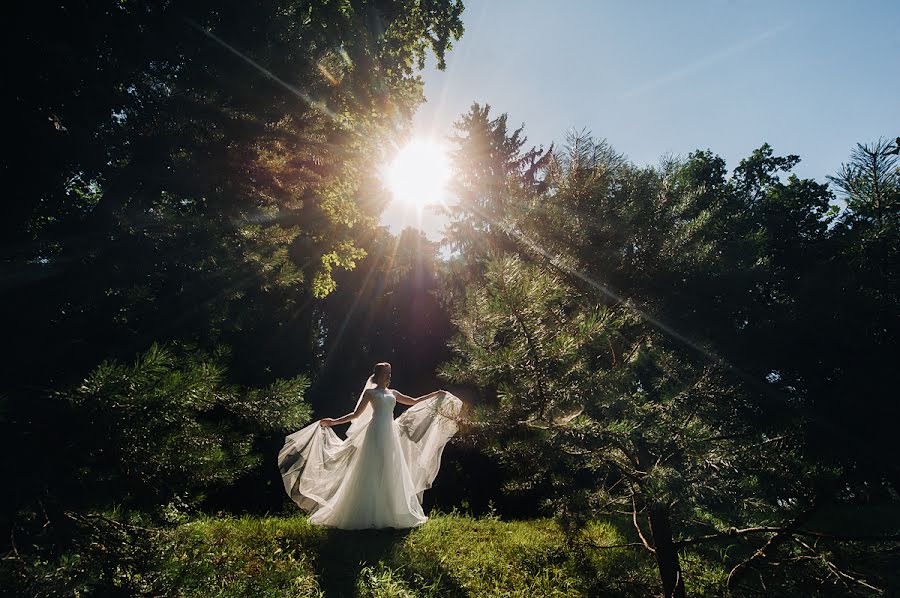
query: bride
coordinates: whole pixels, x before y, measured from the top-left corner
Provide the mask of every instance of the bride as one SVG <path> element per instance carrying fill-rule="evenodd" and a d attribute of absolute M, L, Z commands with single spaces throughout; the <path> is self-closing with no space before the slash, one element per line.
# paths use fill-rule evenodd
<path fill-rule="evenodd" d="M 314 423 L 287 437 L 277 459 L 287 493 L 299 506 L 310 513 L 309 521 L 315 524 L 344 529 L 385 528 L 407 528 L 422 525 L 427 519 L 421 507 L 422 494 L 429 488 L 438 471 L 443 448 L 456 431 L 462 400 L 445 391 L 436 391 L 418 398 L 409 397 L 388 387 L 391 376 L 391 365 L 384 362 L 376 364 L 353 412 L 336 419 L 327 418 Z M 351 421 L 346 440 L 341 440 L 330 427 Z M 392 412 L 397 402 L 412 406 L 395 420 Z"/>

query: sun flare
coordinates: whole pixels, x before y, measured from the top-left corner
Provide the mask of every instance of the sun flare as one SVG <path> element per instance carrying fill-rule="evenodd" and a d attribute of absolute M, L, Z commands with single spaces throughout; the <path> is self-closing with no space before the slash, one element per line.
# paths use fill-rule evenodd
<path fill-rule="evenodd" d="M 446 199 L 446 188 L 450 178 L 450 164 L 445 150 L 440 144 L 422 139 L 410 142 L 398 152 L 386 170 L 385 181 L 395 200 L 410 205 L 421 207 L 431 204 L 444 203 Z"/>

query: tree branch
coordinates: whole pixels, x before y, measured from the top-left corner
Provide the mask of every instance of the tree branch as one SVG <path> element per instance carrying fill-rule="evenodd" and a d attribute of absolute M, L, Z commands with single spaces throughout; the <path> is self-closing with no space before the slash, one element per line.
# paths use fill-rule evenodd
<path fill-rule="evenodd" d="M 726 582 L 726 589 L 730 589 L 734 577 L 744 569 L 750 565 L 754 560 L 765 556 L 766 550 L 785 541 L 787 537 L 781 533 L 776 533 L 760 548 L 754 552 L 751 556 L 733 567 L 729 573 Z"/>
<path fill-rule="evenodd" d="M 848 579 L 879 594 L 884 594 L 883 590 L 870 584 L 860 577 L 856 577 L 840 569 L 832 562 L 827 559 L 811 546 L 801 540 L 794 538 L 794 541 L 801 545 L 814 555 L 810 559 L 819 560 L 842 582 L 842 577 Z"/>
<path fill-rule="evenodd" d="M 81 522 L 87 523 L 91 520 L 100 520 L 118 529 L 128 529 L 151 533 L 160 533 L 162 530 L 158 528 L 149 528 L 130 524 L 114 520 L 98 513 L 89 513 L 81 514 L 70 511 L 66 511 L 64 514 L 71 519 Z"/>
<path fill-rule="evenodd" d="M 590 543 L 591 547 L 598 549 L 625 548 L 647 548 L 642 542 L 626 543 L 609 545 L 605 545 L 599 544 L 592 540 L 588 543 Z"/>
<path fill-rule="evenodd" d="M 741 529 L 731 529 L 719 533 L 681 540 L 674 542 L 678 547 L 708 542 L 712 542 L 723 539 L 763 533 L 787 534 L 791 536 L 798 536 L 809 537 L 821 540 L 877 542 L 900 542 L 900 534 L 878 535 L 852 535 L 830 534 L 806 530 L 793 529 L 789 526 L 783 527 L 761 526 Z"/>
<path fill-rule="evenodd" d="M 655 554 L 656 550 L 651 546 L 643 534 L 638 521 L 637 515 L 638 515 L 637 511 L 636 502 L 634 494 L 632 494 L 632 502 L 633 506 L 632 515 L 633 524 L 635 528 L 643 546 L 650 552 Z"/>

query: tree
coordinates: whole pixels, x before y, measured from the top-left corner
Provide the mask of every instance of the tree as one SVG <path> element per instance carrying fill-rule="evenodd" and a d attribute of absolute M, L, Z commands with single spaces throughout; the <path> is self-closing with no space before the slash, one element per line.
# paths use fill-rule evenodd
<path fill-rule="evenodd" d="M 28 471 L 52 472 L 61 447 L 38 441 L 41 431 L 56 432 L 85 479 L 104 482 L 54 494 L 53 477 L 29 477 L 19 493 L 3 497 L 4 539 L 14 522 L 37 518 L 50 497 L 56 513 L 162 501 L 174 496 L 208 494 L 244 475 L 259 462 L 260 446 L 301 422 L 299 395 L 318 365 L 319 304 L 335 287 L 335 276 L 363 258 L 362 241 L 375 227 L 382 192 L 374 177 L 387 141 L 401 130 L 422 98 L 422 83 L 416 73 L 429 51 L 440 61 L 462 32 L 461 2 L 275 0 L 254 4 L 200 0 L 165 2 L 36 2 L 12 6 L 7 12 L 5 41 L 18 57 L 7 72 L 9 92 L 3 99 L 10 138 L 18 141 L 1 166 L 10 205 L 2 224 L 2 324 L 9 351 L 2 394 L 8 416 L 0 422 L 6 447 L 33 447 L 28 463 L 16 463 L 18 449 L 5 451 L 2 475 L 16 481 Z M 160 485 L 157 493 L 147 492 L 109 452 L 112 445 L 147 464 L 135 474 Z M 176 451 L 196 467 L 200 482 L 176 467 Z M 186 346 L 195 349 L 173 352 L 155 347 Z"/>
<path fill-rule="evenodd" d="M 528 200 L 529 195 L 540 186 L 536 177 L 550 153 L 533 147 L 525 150 L 527 139 L 523 134 L 524 126 L 510 132 L 507 123 L 507 114 L 491 119 L 489 105 L 475 104 L 453 125 L 458 133 L 453 138 L 457 147 L 453 155 L 454 168 L 458 176 L 452 187 L 460 202 L 449 209 L 451 220 L 448 230 L 449 244 L 456 250 L 482 256 L 493 250 L 502 250 L 510 247 L 509 229 L 513 222 L 506 220 L 507 215 L 514 212 L 517 204 Z"/>
<path fill-rule="evenodd" d="M 828 177 L 840 190 L 847 204 L 848 212 L 857 220 L 870 220 L 884 226 L 886 220 L 894 220 L 900 212 L 900 169 L 898 165 L 899 156 L 897 150 L 900 146 L 900 142 L 894 144 L 882 138 L 871 144 L 858 144 L 851 154 L 850 161 L 842 165 L 836 175 Z"/>
<path fill-rule="evenodd" d="M 832 241 L 831 195 L 825 185 L 781 174 L 796 165 L 797 157 L 776 157 L 767 145 L 756 151 L 728 177 L 722 160 L 705 151 L 653 168 L 633 168 L 607 146 L 583 134 L 571 137 L 566 151 L 548 160 L 542 196 L 509 209 L 498 221 L 515 223 L 505 229 L 518 245 L 490 262 L 457 309 L 456 360 L 443 370 L 452 381 L 473 383 L 498 397 L 487 414 L 498 455 L 523 478 L 522 485 L 576 522 L 600 511 L 628 508 L 639 544 L 655 554 L 665 595 L 685 595 L 679 548 L 705 542 L 735 544 L 728 585 L 749 583 L 743 573 L 779 553 L 816 565 L 797 580 L 790 566 L 772 567 L 766 583 L 788 588 L 832 575 L 830 567 L 843 560 L 864 568 L 855 544 L 829 531 L 821 513 L 861 503 L 861 484 L 883 488 L 883 468 L 861 469 L 872 425 L 852 419 L 840 420 L 827 384 L 852 384 L 864 371 L 841 372 L 846 360 L 808 347 L 826 335 L 841 337 L 843 324 L 861 316 L 852 310 L 836 329 L 822 330 L 823 296 L 842 296 L 829 269 L 840 257 Z M 870 379 L 883 393 L 866 399 L 866 408 L 884 409 L 887 383 Z M 792 541 L 804 534 L 819 538 L 824 549 Z M 824 432 L 850 440 L 846 443 L 822 442 Z M 870 541 L 890 541 L 891 535 L 874 533 Z M 871 341 L 860 346 L 870 356 Z"/>
<path fill-rule="evenodd" d="M 462 31 L 460 2 L 303 2 L 284 0 L 253 7 L 239 2 L 112 3 L 66 4 L 40 2 L 16 6 L 8 21 L 17 25 L 6 40 L 21 53 L 8 78 L 14 93 L 4 97 L 14 137 L 24 144 L 3 164 L 13 202 L 2 236 L 5 275 L 4 312 L 13 315 L 6 324 L 22 358 L 13 364 L 21 383 L 74 382 L 106 355 L 127 357 L 161 338 L 232 344 L 238 357 L 259 354 L 248 342 L 279 335 L 282 321 L 313 330 L 311 304 L 334 289 L 333 271 L 352 267 L 362 255 L 356 240 L 374 226 L 378 205 L 374 174 L 387 140 L 421 102 L 421 83 L 413 70 L 432 49 L 440 59 Z M 292 344 L 295 368 L 311 367 L 313 346 Z M 40 350 L 54 370 L 31 365 Z M 293 339 L 313 338 L 294 329 Z M 235 372 L 253 377 L 253 368 Z"/>

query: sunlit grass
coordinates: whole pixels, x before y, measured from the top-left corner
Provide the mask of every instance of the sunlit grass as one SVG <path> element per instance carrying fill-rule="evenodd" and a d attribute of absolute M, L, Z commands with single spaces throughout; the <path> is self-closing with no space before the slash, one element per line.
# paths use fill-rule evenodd
<path fill-rule="evenodd" d="M 433 515 L 427 524 L 413 530 L 381 530 L 349 532 L 312 527 L 302 515 L 285 518 L 208 518 L 185 524 L 171 533 L 159 565 L 165 577 L 182 595 L 227 596 L 255 595 L 330 596 L 583 596 L 604 593 L 643 595 L 654 581 L 652 560 L 635 550 L 579 550 L 569 545 L 563 532 L 553 520 L 503 521 L 496 518 L 475 518 L 458 514 Z M 624 541 L 611 525 L 595 524 L 586 531 L 591 541 L 601 545 Z"/>
<path fill-rule="evenodd" d="M 67 553 L 58 561 L 45 563 L 45 584 L 64 593 L 118 591 L 150 595 L 219 597 L 258 596 L 307 596 L 414 597 L 475 596 L 507 597 L 644 596 L 658 593 L 658 578 L 652 555 L 640 549 L 602 547 L 634 541 L 628 536 L 627 522 L 595 521 L 575 537 L 568 537 L 553 519 L 505 521 L 495 517 L 476 517 L 455 513 L 433 515 L 425 525 L 412 530 L 341 531 L 312 526 L 302 514 L 285 517 L 203 517 L 169 528 L 160 529 L 140 542 L 97 545 L 87 552 Z M 682 561 L 692 595 L 720 595 L 726 574 L 718 559 L 685 552 Z"/>

